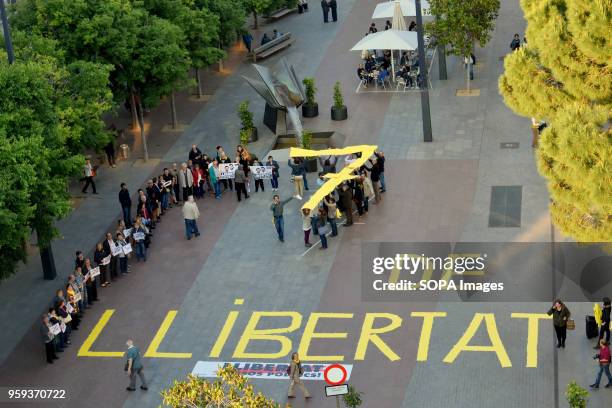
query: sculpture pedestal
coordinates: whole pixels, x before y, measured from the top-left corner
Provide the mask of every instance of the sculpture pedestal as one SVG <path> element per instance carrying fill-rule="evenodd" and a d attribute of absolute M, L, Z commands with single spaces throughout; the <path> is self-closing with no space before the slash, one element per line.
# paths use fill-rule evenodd
<path fill-rule="evenodd" d="M 287 126 L 287 114 L 285 110 L 279 109 L 274 108 L 266 103 L 263 121 L 266 126 L 277 136 L 287 134 L 288 131 Z"/>

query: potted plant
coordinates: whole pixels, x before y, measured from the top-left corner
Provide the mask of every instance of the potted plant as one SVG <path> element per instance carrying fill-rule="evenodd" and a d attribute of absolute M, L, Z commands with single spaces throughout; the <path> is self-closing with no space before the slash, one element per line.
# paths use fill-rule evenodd
<path fill-rule="evenodd" d="M 303 117 L 309 118 L 318 116 L 318 105 L 315 100 L 315 94 L 317 91 L 315 84 L 314 78 L 308 77 L 303 79 L 302 83 L 304 84 L 305 90 L 306 99 L 302 106 L 302 113 Z"/>
<path fill-rule="evenodd" d="M 362 403 L 362 393 L 358 392 L 354 387 L 349 385 L 348 388 L 348 393 L 344 395 L 343 396 L 343 400 L 346 407 L 351 408 L 355 408 L 359 407 Z"/>
<path fill-rule="evenodd" d="M 312 149 L 312 132 L 307 130 L 302 131 L 302 148 L 307 149 Z M 318 171 L 317 159 L 313 157 L 305 157 L 304 159 L 305 161 L 306 171 L 310 173 Z"/>
<path fill-rule="evenodd" d="M 250 140 L 251 136 L 251 131 L 245 129 L 241 129 L 240 132 L 240 144 L 244 147 L 246 147 L 248 144 Z"/>
<path fill-rule="evenodd" d="M 249 135 L 248 142 L 255 142 L 258 138 L 257 129 L 253 123 L 253 115 L 249 109 L 249 101 L 245 100 L 238 105 L 238 115 L 240 119 L 241 123 L 241 140 L 242 138 L 242 130 L 247 131 Z"/>
<path fill-rule="evenodd" d="M 334 86 L 334 94 L 333 96 L 334 100 L 334 104 L 331 109 L 331 116 L 332 120 L 339 121 L 346 120 L 348 116 L 347 109 L 346 105 L 344 105 L 344 101 L 339 81 L 337 81 Z"/>
<path fill-rule="evenodd" d="M 587 406 L 588 397 L 589 393 L 575 382 L 568 383 L 566 394 L 566 398 L 570 408 L 586 408 Z"/>

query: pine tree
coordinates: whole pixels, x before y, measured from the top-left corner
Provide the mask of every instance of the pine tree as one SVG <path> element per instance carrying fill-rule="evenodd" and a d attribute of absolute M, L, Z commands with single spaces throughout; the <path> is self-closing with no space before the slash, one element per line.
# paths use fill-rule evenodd
<path fill-rule="evenodd" d="M 509 107 L 519 115 L 546 121 L 549 125 L 541 135 L 537 155 L 538 169 L 547 180 L 552 201 L 550 208 L 553 221 L 562 232 L 581 242 L 612 242 L 612 168 L 610 162 L 612 155 L 612 132 L 610 126 L 612 119 L 612 49 L 610 42 L 612 35 L 612 0 L 520 0 L 527 22 L 526 37 L 529 43 L 504 59 L 505 71 L 499 81 L 499 89 Z"/>

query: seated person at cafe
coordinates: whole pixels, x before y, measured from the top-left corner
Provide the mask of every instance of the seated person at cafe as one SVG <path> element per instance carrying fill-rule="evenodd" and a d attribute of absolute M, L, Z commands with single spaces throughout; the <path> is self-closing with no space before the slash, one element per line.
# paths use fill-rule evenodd
<path fill-rule="evenodd" d="M 370 55 L 370 58 L 366 61 L 365 65 L 365 69 L 367 72 L 371 72 L 372 70 L 376 68 L 376 64 L 373 58 Z"/>
<path fill-rule="evenodd" d="M 363 65 L 364 64 L 360 64 L 357 70 L 357 74 L 361 82 L 362 82 L 365 86 L 368 81 L 369 83 L 370 78 L 368 74 Z"/>
<path fill-rule="evenodd" d="M 390 59 L 385 57 L 382 61 L 381 64 L 381 66 L 385 69 L 389 69 L 389 68 L 391 65 Z"/>
<path fill-rule="evenodd" d="M 400 59 L 400 65 L 407 65 L 409 62 L 409 58 L 408 53 L 407 51 L 403 51 L 401 56 Z"/>
<path fill-rule="evenodd" d="M 389 72 L 386 68 L 382 68 L 378 76 L 378 78 L 379 82 L 383 82 L 383 81 L 390 76 Z"/>
<path fill-rule="evenodd" d="M 378 31 L 376 27 L 375 23 L 371 23 L 370 27 L 369 28 L 369 33 L 376 33 Z"/>

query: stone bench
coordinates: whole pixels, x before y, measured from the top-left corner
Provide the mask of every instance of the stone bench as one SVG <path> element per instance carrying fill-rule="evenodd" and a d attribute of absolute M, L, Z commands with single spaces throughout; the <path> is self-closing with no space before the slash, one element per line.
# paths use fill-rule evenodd
<path fill-rule="evenodd" d="M 297 8 L 282 8 L 280 9 L 275 11 L 266 16 L 267 20 L 273 21 L 277 20 L 287 15 L 296 11 L 297 11 Z"/>
<path fill-rule="evenodd" d="M 271 55 L 281 50 L 290 46 L 296 40 L 292 38 L 291 32 L 283 33 L 279 38 L 274 39 L 267 43 L 256 48 L 252 52 L 253 62 L 256 62 L 258 58 L 266 58 Z"/>

